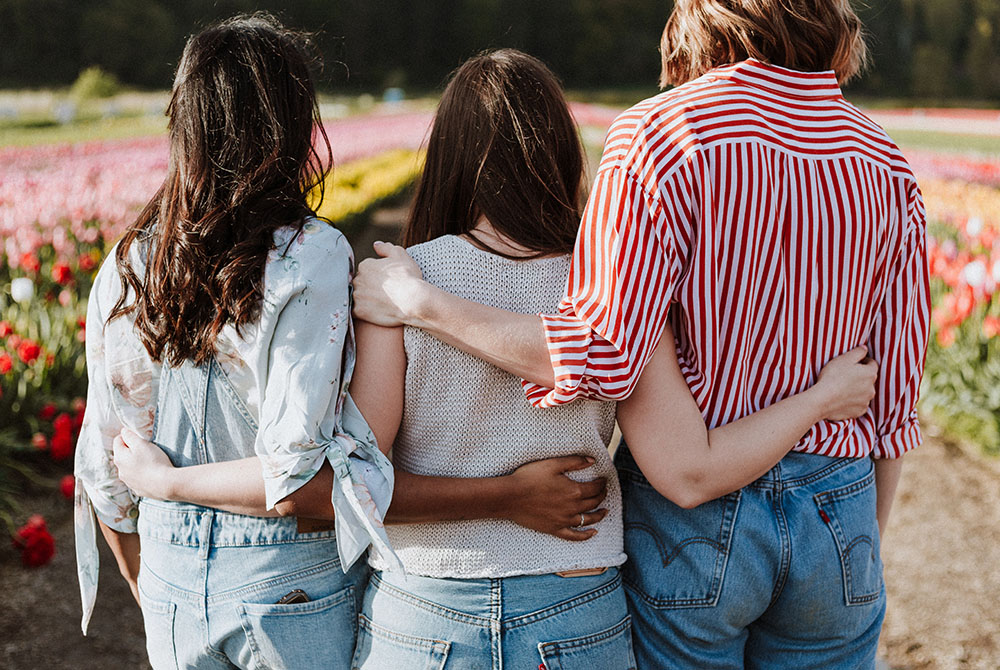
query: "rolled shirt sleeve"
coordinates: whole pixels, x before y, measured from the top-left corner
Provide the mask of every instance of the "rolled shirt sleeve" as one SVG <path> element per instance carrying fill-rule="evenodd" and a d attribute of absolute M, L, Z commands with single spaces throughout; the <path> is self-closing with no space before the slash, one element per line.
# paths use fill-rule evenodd
<path fill-rule="evenodd" d="M 329 462 L 336 476 L 331 500 L 335 511 L 338 546 L 345 571 L 373 543 L 383 556 L 395 559 L 382 524 L 390 502 L 393 483 L 392 465 L 378 449 L 374 437 L 347 393 L 355 358 L 353 329 L 350 317 L 350 282 L 353 257 L 348 243 L 337 230 L 313 220 L 292 240 L 280 240 L 267 266 L 256 374 L 261 391 L 259 428 L 254 448 L 263 465 L 267 508 L 295 492 L 318 472 L 324 462 Z"/>
<path fill-rule="evenodd" d="M 556 383 L 553 390 L 524 381 L 525 394 L 535 406 L 546 407 L 566 403 L 580 397 L 617 401 L 629 396 L 659 339 L 683 267 L 670 221 L 686 215 L 682 208 L 687 197 L 665 198 L 648 192 L 633 174 L 621 167 L 612 167 L 599 172 L 585 210 L 574 253 L 566 295 L 556 315 L 541 315 Z M 677 185 L 672 181 L 661 187 L 670 190 Z"/>
<path fill-rule="evenodd" d="M 924 366 L 929 330 L 931 305 L 927 256 L 925 214 L 922 198 L 915 182 L 909 182 L 909 192 L 900 194 L 901 213 L 906 219 L 902 240 L 896 260 L 891 268 L 885 294 L 873 326 L 869 343 L 870 356 L 879 363 L 879 376 L 876 386 L 876 395 L 872 405 L 876 428 L 877 438 L 872 454 L 874 458 L 897 458 L 922 443 L 916 408 Z"/>

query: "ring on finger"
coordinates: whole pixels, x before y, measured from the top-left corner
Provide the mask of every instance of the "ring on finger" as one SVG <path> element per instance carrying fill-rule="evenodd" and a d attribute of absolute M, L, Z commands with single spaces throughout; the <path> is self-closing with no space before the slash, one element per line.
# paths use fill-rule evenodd
<path fill-rule="evenodd" d="M 580 515 L 580 522 L 579 526 L 582 527 L 586 525 L 585 519 L 585 515 L 582 513 Z"/>

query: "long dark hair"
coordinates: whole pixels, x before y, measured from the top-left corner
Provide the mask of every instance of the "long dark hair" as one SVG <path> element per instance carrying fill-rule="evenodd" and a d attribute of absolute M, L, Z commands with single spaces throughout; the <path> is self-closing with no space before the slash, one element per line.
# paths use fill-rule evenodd
<path fill-rule="evenodd" d="M 541 61 L 511 48 L 481 54 L 465 62 L 453 75 L 442 96 L 430 136 L 425 165 L 403 235 L 403 245 L 410 246 L 447 234 L 467 234 L 489 249 L 471 230 L 484 215 L 498 232 L 539 255 L 572 252 L 580 220 L 580 192 L 583 173 L 583 152 L 577 128 L 556 77 Z"/>
<path fill-rule="evenodd" d="M 321 124 L 310 66 L 318 62 L 308 36 L 288 30 L 269 14 L 241 15 L 205 29 L 188 40 L 179 64 L 168 109 L 170 158 L 166 180 L 118 245 L 117 258 L 123 294 L 111 313 L 112 319 L 134 312 L 135 329 L 153 360 L 178 365 L 187 359 L 201 365 L 214 355 L 216 337 L 228 323 L 240 328 L 259 319 L 264 268 L 275 230 L 288 225 L 301 227 L 311 213 L 306 194 L 322 184 L 332 161 L 329 142 Z M 149 255 L 141 281 L 130 261 L 129 249 L 138 240 L 149 242 Z M 314 146 L 314 132 L 326 151 L 322 158 Z M 129 291 L 135 291 L 136 300 L 128 305 Z"/>

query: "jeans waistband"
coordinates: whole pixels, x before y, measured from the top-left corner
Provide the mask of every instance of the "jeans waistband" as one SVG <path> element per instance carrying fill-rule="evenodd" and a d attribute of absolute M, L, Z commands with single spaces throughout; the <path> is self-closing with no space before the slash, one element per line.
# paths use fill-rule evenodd
<path fill-rule="evenodd" d="M 299 534 L 296 517 L 256 517 L 236 514 L 197 505 L 142 499 L 140 503 L 138 530 L 141 537 L 161 542 L 193 547 L 209 545 L 217 547 L 265 545 L 294 542 L 305 542 L 321 540 L 335 540 L 335 530 Z"/>

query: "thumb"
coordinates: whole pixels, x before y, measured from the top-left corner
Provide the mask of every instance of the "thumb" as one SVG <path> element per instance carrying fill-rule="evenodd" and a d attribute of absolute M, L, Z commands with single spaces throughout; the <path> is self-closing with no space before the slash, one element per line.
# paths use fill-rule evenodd
<path fill-rule="evenodd" d="M 852 363 L 860 363 L 868 356 L 868 347 L 862 345 L 852 349 L 845 354 Z"/>
<path fill-rule="evenodd" d="M 383 258 L 387 258 L 397 256 L 401 253 L 406 253 L 404 248 L 394 244 L 381 241 L 375 241 L 373 244 L 373 249 L 377 255 Z"/>
<path fill-rule="evenodd" d="M 120 438 L 123 442 L 123 446 L 128 447 L 130 443 L 134 444 L 145 439 L 132 429 L 126 426 L 121 429 Z"/>

